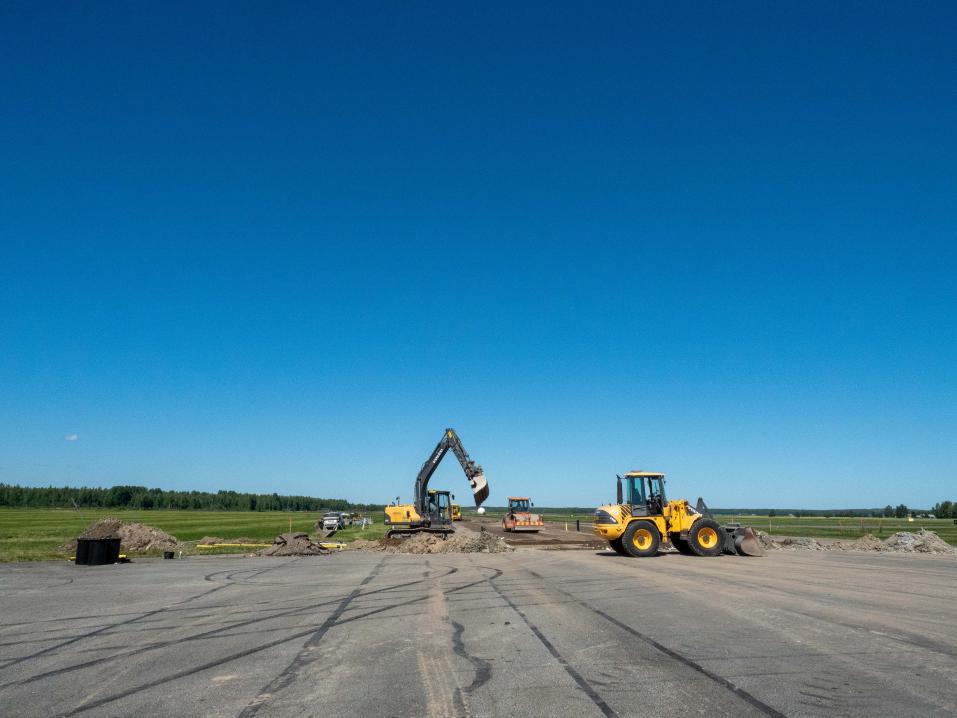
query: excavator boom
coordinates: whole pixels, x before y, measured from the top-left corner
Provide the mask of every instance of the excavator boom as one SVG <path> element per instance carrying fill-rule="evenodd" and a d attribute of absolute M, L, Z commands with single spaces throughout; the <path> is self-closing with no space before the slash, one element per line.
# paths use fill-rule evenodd
<path fill-rule="evenodd" d="M 461 465 L 472 490 L 476 507 L 480 506 L 489 495 L 488 484 L 481 466 L 470 458 L 454 429 L 447 428 L 442 438 L 438 443 L 430 456 L 423 465 L 416 479 L 415 494 L 416 507 L 420 512 L 424 512 L 428 496 L 428 484 L 437 467 L 449 450 L 453 452 Z"/>

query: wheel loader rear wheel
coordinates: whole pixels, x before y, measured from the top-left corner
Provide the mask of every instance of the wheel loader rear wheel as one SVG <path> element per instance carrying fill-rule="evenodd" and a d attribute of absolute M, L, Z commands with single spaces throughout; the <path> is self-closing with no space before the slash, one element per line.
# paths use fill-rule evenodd
<path fill-rule="evenodd" d="M 723 551 L 723 542 L 722 529 L 717 522 L 703 517 L 694 523 L 688 535 L 688 544 L 691 550 L 698 556 L 719 556 Z"/>
<path fill-rule="evenodd" d="M 620 555 L 626 556 L 628 555 L 623 545 L 621 536 L 620 538 L 614 539 L 610 539 L 609 543 L 611 547 L 616 553 Z"/>
<path fill-rule="evenodd" d="M 657 555 L 660 543 L 660 534 L 656 526 L 648 521 L 633 521 L 628 526 L 622 536 L 623 547 L 629 556 L 636 557 L 645 557 Z"/>

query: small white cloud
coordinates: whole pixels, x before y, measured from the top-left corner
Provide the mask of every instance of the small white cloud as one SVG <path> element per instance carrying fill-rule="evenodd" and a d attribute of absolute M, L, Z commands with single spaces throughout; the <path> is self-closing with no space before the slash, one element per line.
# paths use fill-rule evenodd
<path fill-rule="evenodd" d="M 73 433 L 64 436 L 64 440 L 69 441 L 77 441 L 79 437 L 77 433 Z"/>

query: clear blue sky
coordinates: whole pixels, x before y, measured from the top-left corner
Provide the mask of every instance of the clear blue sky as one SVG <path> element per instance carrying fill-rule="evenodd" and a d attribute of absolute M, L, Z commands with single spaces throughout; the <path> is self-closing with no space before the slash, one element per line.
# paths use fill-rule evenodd
<path fill-rule="evenodd" d="M 544 505 L 596 505 L 614 498 L 614 473 L 640 467 L 669 473 L 671 493 L 721 506 L 925 506 L 957 495 L 957 11 L 955 3 L 604 3 L 192 3 L 3 3 L 0 7 L 0 481 L 37 485 L 113 485 L 273 491 L 377 501 L 410 496 L 414 476 L 446 426 L 454 426 L 489 476 L 493 505 L 517 491 Z M 440 469 L 436 482 L 466 496 L 465 482 L 453 461 Z"/>

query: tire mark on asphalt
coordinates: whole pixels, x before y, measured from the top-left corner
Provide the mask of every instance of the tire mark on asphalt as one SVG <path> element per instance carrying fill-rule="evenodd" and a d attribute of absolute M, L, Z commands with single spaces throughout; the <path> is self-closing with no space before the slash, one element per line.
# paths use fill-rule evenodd
<path fill-rule="evenodd" d="M 492 661 L 471 655 L 466 649 L 463 638 L 464 626 L 456 621 L 449 619 L 453 629 L 452 641 L 454 653 L 471 663 L 475 671 L 475 675 L 471 683 L 463 688 L 456 687 L 455 700 L 456 708 L 460 715 L 470 716 L 471 712 L 469 704 L 472 694 L 490 680 L 492 669 Z"/>
<path fill-rule="evenodd" d="M 250 718 L 256 715 L 261 707 L 274 695 L 289 686 L 298 676 L 302 669 L 320 658 L 316 649 L 326 634 L 336 623 L 351 602 L 361 595 L 361 589 L 376 577 L 384 562 L 383 556 L 364 579 L 345 597 L 339 603 L 333 611 L 309 637 L 293 660 L 269 683 L 259 693 L 239 714 L 239 718 Z"/>
<path fill-rule="evenodd" d="M 23 679 L 0 685 L 0 690 L 11 687 L 23 685 L 117 660 L 125 659 L 151 651 L 178 645 L 197 640 L 204 640 L 240 628 L 281 618 L 291 617 L 308 613 L 318 608 L 338 603 L 343 599 L 338 598 L 333 600 L 306 606 L 299 606 L 282 612 L 231 623 L 227 626 L 223 626 L 179 639 L 155 642 L 135 649 L 120 651 L 111 655 L 48 671 Z M 378 594 L 385 593 L 420 583 L 427 579 L 417 580 L 362 593 L 360 597 L 364 598 Z M 370 612 L 377 613 L 414 602 L 412 601 L 396 604 Z M 303 633 L 298 633 L 286 640 L 293 640 L 315 630 L 314 626 Z M 458 568 L 446 567 L 450 569 L 448 575 L 457 572 Z M 338 623 L 340 624 L 356 619 L 350 618 Z"/>
<path fill-rule="evenodd" d="M 297 639 L 315 633 L 316 629 L 314 626 L 286 637 L 250 648 L 198 666 L 192 667 L 109 696 L 83 704 L 62 715 L 67 717 L 77 715 L 150 689 L 242 658 Z M 379 563 L 373 569 L 374 573 L 381 564 L 381 558 Z M 371 579 L 371 572 L 367 579 Z"/>
<path fill-rule="evenodd" d="M 542 632 L 528 617 L 493 581 L 502 574 L 502 571 L 490 567 L 480 566 L 480 568 L 497 572 L 496 576 L 486 579 L 490 585 L 496 592 L 521 619 L 552 656 L 600 711 L 607 718 L 619 718 L 617 713 L 605 702 L 594 688 L 559 652 Z"/>
<path fill-rule="evenodd" d="M 669 657 L 700 673 L 719 685 L 729 690 L 765 715 L 775 718 L 785 718 L 785 715 L 725 678 L 710 671 L 686 656 L 664 645 L 652 638 L 601 610 L 578 599 L 573 595 L 561 588 L 532 569 L 526 568 L 527 572 L 549 586 L 553 590 L 566 596 L 579 605 L 598 615 Z"/>
<path fill-rule="evenodd" d="M 119 628 L 133 624 L 156 615 L 170 611 L 221 590 L 232 585 L 227 583 L 183 600 L 174 603 L 159 609 L 139 614 L 129 619 L 101 627 L 93 631 L 78 635 L 55 645 L 26 656 L 19 657 L 6 662 L 0 669 L 4 670 L 17 664 L 43 656 L 83 640 L 101 635 L 113 629 Z M 27 679 L 23 681 L 16 681 L 0 685 L 0 689 L 22 683 L 29 682 L 33 679 Z M 263 573 L 294 562 L 285 562 L 279 566 L 274 566 L 259 571 Z"/>
<path fill-rule="evenodd" d="M 957 653 L 952 645 L 900 629 L 895 629 L 894 633 L 881 631 L 872 625 L 847 622 L 809 611 L 778 605 L 773 608 L 780 611 L 846 628 L 876 635 L 951 658 L 957 657 Z M 808 596 L 784 587 L 771 586 L 753 581 L 747 576 L 736 576 L 733 586 L 737 589 L 744 587 L 759 591 L 765 595 L 774 594 L 785 599 L 796 600 L 805 603 L 809 600 Z M 729 579 L 707 574 L 695 575 L 695 583 L 708 583 L 720 590 L 729 590 Z M 840 608 L 847 608 L 844 599 L 827 596 L 813 595 L 813 602 L 817 604 L 825 604 Z M 668 576 L 667 582 L 683 581 L 691 586 L 690 580 L 681 576 Z M 818 586 L 825 585 L 819 582 L 810 582 L 806 585 Z M 869 604 L 884 609 L 883 604 Z"/>

